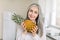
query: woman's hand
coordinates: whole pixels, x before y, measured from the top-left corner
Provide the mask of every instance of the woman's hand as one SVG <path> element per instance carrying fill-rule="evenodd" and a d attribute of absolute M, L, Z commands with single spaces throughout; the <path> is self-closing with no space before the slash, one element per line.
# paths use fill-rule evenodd
<path fill-rule="evenodd" d="M 21 24 L 21 25 L 25 31 L 25 25 L 23 21 Z"/>
<path fill-rule="evenodd" d="M 32 31 L 33 36 L 35 36 L 38 28 L 36 25 L 36 27 L 32 28 L 31 33 Z M 24 22 L 22 22 L 21 25 L 23 27 L 25 35 L 27 32 Z"/>
<path fill-rule="evenodd" d="M 23 28 L 24 32 L 22 32 L 26 34 L 27 32 L 24 22 L 22 22 L 21 25 Z"/>
<path fill-rule="evenodd" d="M 37 26 L 33 28 L 32 27 L 31 33 L 32 31 L 33 36 L 35 36 L 38 28 Z"/>

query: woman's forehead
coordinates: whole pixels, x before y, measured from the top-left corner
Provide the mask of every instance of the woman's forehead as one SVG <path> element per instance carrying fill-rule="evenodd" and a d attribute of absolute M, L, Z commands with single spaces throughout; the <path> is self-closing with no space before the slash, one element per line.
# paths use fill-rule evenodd
<path fill-rule="evenodd" d="M 38 11 L 38 7 L 37 6 L 33 6 L 29 9 L 35 10 L 33 11 Z"/>
<path fill-rule="evenodd" d="M 37 8 L 39 7 L 35 5 L 31 5 L 33 6 L 30 6 L 30 8 L 35 7 L 33 8 Z"/>

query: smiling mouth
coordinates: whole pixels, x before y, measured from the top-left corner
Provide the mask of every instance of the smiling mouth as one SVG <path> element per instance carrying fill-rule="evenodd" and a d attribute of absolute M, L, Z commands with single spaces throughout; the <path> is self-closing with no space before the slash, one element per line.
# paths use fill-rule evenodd
<path fill-rule="evenodd" d="M 30 15 L 31 18 L 34 18 L 34 16 Z"/>

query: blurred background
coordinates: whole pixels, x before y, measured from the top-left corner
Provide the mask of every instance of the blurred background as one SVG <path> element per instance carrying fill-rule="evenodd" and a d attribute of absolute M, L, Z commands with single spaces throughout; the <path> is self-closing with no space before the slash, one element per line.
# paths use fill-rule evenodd
<path fill-rule="evenodd" d="M 43 35 L 42 40 L 59 40 L 60 38 L 60 0 L 0 0 L 0 39 L 3 40 L 1 39 L 6 40 L 15 40 L 16 36 L 16 29 L 17 25 L 13 22 L 12 22 L 11 18 L 10 18 L 13 13 L 15 13 L 19 15 L 20 15 L 25 18 L 26 16 L 27 10 L 29 5 L 33 3 L 36 3 L 40 5 L 41 7 L 42 12 L 44 19 L 44 37 Z"/>

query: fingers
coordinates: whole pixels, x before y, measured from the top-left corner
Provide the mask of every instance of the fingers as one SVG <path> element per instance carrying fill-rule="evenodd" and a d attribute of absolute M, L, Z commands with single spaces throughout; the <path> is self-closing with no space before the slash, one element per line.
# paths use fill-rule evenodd
<path fill-rule="evenodd" d="M 35 28 L 38 29 L 37 25 Z"/>
<path fill-rule="evenodd" d="M 34 28 L 32 28 L 31 32 L 34 33 L 36 33 L 37 30 L 35 26 Z"/>
<path fill-rule="evenodd" d="M 37 26 L 33 28 L 32 29 L 31 31 L 34 35 L 37 31 L 38 27 Z"/>
<path fill-rule="evenodd" d="M 38 27 L 37 26 L 33 28 L 33 30 L 37 31 Z"/>
<path fill-rule="evenodd" d="M 24 26 L 24 22 L 23 23 L 22 21 L 21 26 Z"/>
<path fill-rule="evenodd" d="M 22 26 L 25 31 L 26 29 L 24 22 L 22 22 L 21 25 Z"/>
<path fill-rule="evenodd" d="M 36 28 L 32 28 L 32 31 L 35 32 L 36 32 Z"/>
<path fill-rule="evenodd" d="M 33 36 L 35 36 L 36 32 L 34 29 L 32 30 L 31 31 Z"/>

